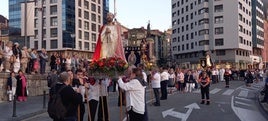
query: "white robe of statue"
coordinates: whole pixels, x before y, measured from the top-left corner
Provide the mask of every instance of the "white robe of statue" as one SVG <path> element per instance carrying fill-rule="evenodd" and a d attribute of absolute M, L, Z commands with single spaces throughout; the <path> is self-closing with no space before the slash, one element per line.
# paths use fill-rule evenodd
<path fill-rule="evenodd" d="M 118 38 L 117 27 L 114 25 L 106 25 L 103 29 L 102 33 L 101 34 L 102 45 L 101 52 L 101 57 L 105 58 L 110 57 L 114 57 L 116 53 L 115 54 L 116 50 L 116 45 L 118 44 L 117 42 Z M 108 30 L 108 34 L 107 32 Z"/>

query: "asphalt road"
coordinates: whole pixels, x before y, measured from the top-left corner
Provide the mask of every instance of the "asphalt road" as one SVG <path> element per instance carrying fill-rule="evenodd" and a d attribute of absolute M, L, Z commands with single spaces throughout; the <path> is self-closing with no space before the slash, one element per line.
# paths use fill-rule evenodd
<path fill-rule="evenodd" d="M 260 109 L 259 105 L 257 101 L 256 93 L 261 87 L 262 83 L 255 83 L 250 87 L 245 86 L 244 82 L 240 81 L 230 81 L 230 88 L 225 88 L 224 82 L 217 83 L 211 85 L 210 90 L 211 104 L 209 105 L 200 104 L 200 90 L 196 90 L 190 93 L 186 93 L 176 92 L 168 96 L 168 100 L 161 101 L 161 106 L 157 107 L 151 105 L 152 102 L 150 90 L 147 90 L 147 103 L 148 109 L 149 121 L 228 121 L 267 121 L 267 114 L 263 113 Z M 120 109 L 117 105 L 117 93 L 110 93 L 109 102 L 110 121 L 120 121 Z M 49 118 L 47 113 L 45 113 L 23 120 L 26 121 L 53 121 Z"/>

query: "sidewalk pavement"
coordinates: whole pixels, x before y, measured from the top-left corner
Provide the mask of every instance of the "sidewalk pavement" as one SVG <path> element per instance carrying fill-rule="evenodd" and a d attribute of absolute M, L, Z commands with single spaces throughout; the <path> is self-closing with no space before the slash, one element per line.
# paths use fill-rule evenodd
<path fill-rule="evenodd" d="M 20 121 L 22 120 L 33 116 L 39 114 L 46 112 L 47 108 L 44 109 L 43 108 L 43 96 L 36 96 L 32 97 L 28 97 L 26 102 L 16 102 L 16 117 L 12 117 L 13 115 L 13 102 L 4 102 L 0 103 L 0 121 Z M 46 95 L 46 107 L 47 107 L 48 95 Z"/>

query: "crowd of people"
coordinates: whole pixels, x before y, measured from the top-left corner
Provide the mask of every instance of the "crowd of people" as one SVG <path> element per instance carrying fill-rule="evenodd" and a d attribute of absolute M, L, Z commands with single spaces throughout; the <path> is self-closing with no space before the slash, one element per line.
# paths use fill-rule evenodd
<path fill-rule="evenodd" d="M 38 53 L 36 49 L 27 48 L 26 46 L 25 46 L 21 48 L 19 44 L 19 43 L 16 42 L 14 43 L 10 41 L 5 44 L 4 49 L 0 48 L 0 72 L 5 72 L 9 73 L 13 71 L 13 72 L 18 73 L 18 72 L 20 69 L 23 73 L 34 74 L 36 73 L 45 74 L 46 64 L 49 60 L 49 58 L 45 49 L 42 49 L 41 52 Z"/>

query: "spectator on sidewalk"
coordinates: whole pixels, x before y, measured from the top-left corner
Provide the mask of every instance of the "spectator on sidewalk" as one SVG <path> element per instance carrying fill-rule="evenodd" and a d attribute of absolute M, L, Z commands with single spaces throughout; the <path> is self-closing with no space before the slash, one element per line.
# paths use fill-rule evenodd
<path fill-rule="evenodd" d="M 167 68 L 168 67 L 161 67 L 160 69 L 161 75 L 160 73 L 161 79 L 161 83 L 160 81 L 161 89 L 161 96 L 160 100 L 167 100 L 167 94 L 168 96 L 167 91 L 167 82 L 169 79 L 169 74 Z"/>
<path fill-rule="evenodd" d="M 9 100 L 10 101 L 12 101 L 14 96 L 16 92 L 16 90 L 17 80 L 15 76 L 15 72 L 11 71 L 13 72 L 10 72 L 10 77 L 8 77 L 7 82 L 7 90 L 8 94 L 7 92 Z"/>
<path fill-rule="evenodd" d="M 57 56 L 56 58 L 57 54 L 55 51 L 51 56 L 50 59 L 50 66 L 52 71 L 53 69 L 57 70 L 57 66 L 56 62 Z"/>
<path fill-rule="evenodd" d="M 27 79 L 23 72 L 21 71 L 23 70 L 19 70 L 18 73 L 20 74 L 16 77 L 17 81 L 16 94 L 18 98 L 18 101 L 27 101 Z"/>
<path fill-rule="evenodd" d="M 192 92 L 192 90 L 194 87 L 194 81 L 195 81 L 191 70 L 188 70 L 187 74 L 185 74 L 185 79 L 184 79 L 186 83 L 186 92 Z"/>
<path fill-rule="evenodd" d="M 27 66 L 30 56 L 28 52 L 28 50 L 26 46 L 25 45 L 22 49 L 21 54 L 22 52 L 21 61 L 21 69 L 25 74 Z"/>
<path fill-rule="evenodd" d="M 4 49 L 4 66 L 5 72 L 8 72 L 9 74 L 11 66 L 11 61 L 10 61 L 13 54 L 12 48 L 13 44 L 10 40 L 6 45 Z"/>
<path fill-rule="evenodd" d="M 230 69 L 226 68 L 224 75 L 225 83 L 225 87 L 228 88 L 229 88 L 229 81 L 230 83 L 232 73 Z"/>
<path fill-rule="evenodd" d="M 20 48 L 19 49 L 19 45 L 16 41 L 16 43 L 14 43 L 12 50 L 13 50 L 13 54 L 15 57 L 15 61 L 13 63 L 13 71 L 16 73 L 20 70 L 21 66 L 21 60 L 20 62 L 22 54 Z"/>
<path fill-rule="evenodd" d="M 42 49 L 41 52 L 39 55 L 40 69 L 40 74 L 45 74 L 46 66 L 46 62 L 48 62 L 48 56 L 46 51 L 43 47 Z"/>

